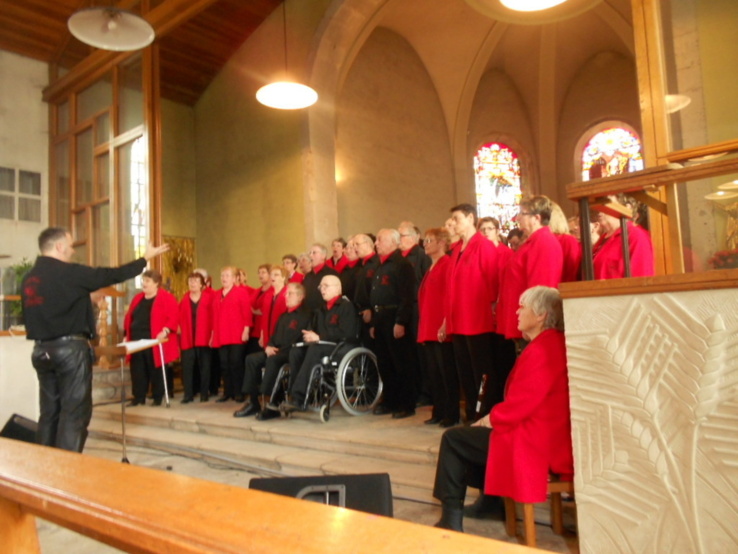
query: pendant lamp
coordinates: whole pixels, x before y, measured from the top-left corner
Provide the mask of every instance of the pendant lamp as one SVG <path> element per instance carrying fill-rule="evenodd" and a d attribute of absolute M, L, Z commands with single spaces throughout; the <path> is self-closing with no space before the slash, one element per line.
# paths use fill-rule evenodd
<path fill-rule="evenodd" d="M 130 51 L 142 49 L 151 44 L 155 37 L 155 32 L 149 23 L 141 17 L 131 12 L 119 9 L 112 6 L 100 6 L 80 10 L 72 15 L 68 21 L 68 27 L 72 35 L 84 43 L 101 49 L 113 51 Z"/>
<path fill-rule="evenodd" d="M 302 109 L 313 105 L 318 99 L 318 95 L 316 91 L 310 87 L 293 81 L 285 80 L 280 80 L 261 87 L 257 92 L 256 97 L 261 104 L 272 108 L 288 110 L 297 109 Z M 286 8 L 286 0 L 282 1 L 283 13 L 283 23 L 284 55 L 285 74 L 288 74 L 287 35 Z"/>
<path fill-rule="evenodd" d="M 518 11 L 538 11 L 548 9 L 565 2 L 567 0 L 500 0 L 501 4 L 510 9 Z"/>

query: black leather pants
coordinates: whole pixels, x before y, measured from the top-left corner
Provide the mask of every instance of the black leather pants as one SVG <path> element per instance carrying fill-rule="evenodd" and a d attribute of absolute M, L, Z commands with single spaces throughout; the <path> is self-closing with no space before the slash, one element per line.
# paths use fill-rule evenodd
<path fill-rule="evenodd" d="M 40 398 L 40 415 L 36 441 L 40 444 L 82 453 L 87 436 L 87 430 L 92 414 L 92 354 L 88 341 L 80 339 L 37 342 L 32 353 L 32 364 L 38 374 Z"/>

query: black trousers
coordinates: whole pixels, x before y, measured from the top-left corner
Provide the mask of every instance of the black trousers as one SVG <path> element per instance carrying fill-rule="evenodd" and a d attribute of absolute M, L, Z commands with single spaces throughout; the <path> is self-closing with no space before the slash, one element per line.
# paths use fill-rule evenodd
<path fill-rule="evenodd" d="M 244 362 L 246 351 L 246 343 L 236 344 L 224 345 L 219 348 L 220 367 L 222 372 L 224 391 L 224 396 L 233 398 L 240 395 L 243 386 L 244 370 Z"/>
<path fill-rule="evenodd" d="M 290 348 L 281 350 L 274 355 L 266 358 L 260 390 L 261 394 L 265 396 L 271 396 L 281 367 L 289 362 L 289 356 Z M 278 399 L 271 399 L 277 401 L 281 401 L 282 397 Z"/>
<path fill-rule="evenodd" d="M 439 451 L 433 496 L 446 504 L 456 504 L 464 501 L 467 486 L 483 489 L 485 472 L 489 449 L 489 442 L 492 429 L 484 427 L 475 426 L 471 427 L 454 427 L 445 431 L 442 437 Z"/>
<path fill-rule="evenodd" d="M 311 344 L 305 347 L 296 348 L 292 347 L 289 353 L 290 377 L 290 394 L 295 404 L 302 406 L 306 399 L 310 382 L 310 374 L 313 367 L 321 362 L 322 358 L 331 354 L 336 347 L 332 345 Z"/>
<path fill-rule="evenodd" d="M 87 429 L 92 415 L 92 356 L 89 344 L 86 340 L 75 340 L 61 341 L 57 340 L 38 343 L 33 347 L 32 364 L 37 373 L 39 383 L 40 411 L 37 433 L 37 442 L 42 445 L 55 447 L 71 451 L 82 452 L 88 433 Z"/>
<path fill-rule="evenodd" d="M 459 380 L 465 399 L 465 413 L 467 422 L 473 422 L 481 415 L 488 413 L 491 406 L 486 408 L 482 406 L 477 415 L 477 402 L 483 374 L 495 376 L 493 363 L 494 353 L 493 347 L 494 343 L 493 333 L 484 333 L 477 335 L 453 335 L 452 339 L 454 352 Z"/>
<path fill-rule="evenodd" d="M 152 390 L 152 394 L 155 401 L 161 401 L 164 395 L 164 388 L 165 368 L 159 368 L 155 367 L 153 350 L 149 349 L 131 354 L 130 368 L 132 384 L 132 390 L 134 399 L 140 402 L 144 402 L 150 385 Z"/>
<path fill-rule="evenodd" d="M 420 346 L 425 357 L 433 406 L 432 417 L 437 419 L 459 421 L 459 410 L 460 394 L 459 379 L 456 367 L 452 344 L 447 342 L 427 341 Z"/>
<path fill-rule="evenodd" d="M 378 368 L 384 385 L 384 403 L 391 411 L 414 411 L 416 402 L 415 385 L 415 346 L 409 333 L 410 329 L 406 328 L 405 336 L 399 339 L 394 338 L 394 330 L 396 310 L 388 309 L 374 314 L 375 353 L 377 357 Z"/>
<path fill-rule="evenodd" d="M 199 390 L 201 397 L 208 396 L 209 392 L 212 352 L 211 347 L 195 347 L 181 351 L 181 358 L 183 378 L 184 393 L 184 397 L 188 399 L 193 398 L 194 392 L 195 374 L 199 375 Z"/>
<path fill-rule="evenodd" d="M 491 367 L 493 373 L 489 375 L 484 400 L 484 406 L 482 410 L 483 415 L 489 413 L 494 405 L 503 401 L 504 395 L 504 389 L 509 375 L 515 363 L 517 356 L 516 344 L 514 340 L 505 338 L 502 334 L 492 333 L 493 347 L 493 355 L 494 363 Z"/>

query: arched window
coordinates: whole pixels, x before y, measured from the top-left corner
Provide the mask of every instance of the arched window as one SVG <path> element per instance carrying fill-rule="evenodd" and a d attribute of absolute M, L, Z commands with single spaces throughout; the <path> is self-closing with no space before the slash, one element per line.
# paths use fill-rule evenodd
<path fill-rule="evenodd" d="M 585 181 L 596 178 L 609 176 L 643 169 L 643 163 L 640 140 L 634 132 L 622 127 L 611 127 L 600 131 L 591 137 L 583 149 L 581 160 L 582 181 Z"/>
<path fill-rule="evenodd" d="M 474 158 L 474 167 L 478 216 L 482 217 L 491 216 L 498 219 L 502 230 L 507 231 L 514 227 L 513 219 L 518 209 L 518 204 L 522 196 L 520 174 L 520 166 L 517 154 L 505 144 L 499 143 L 487 143 L 480 148 Z"/>

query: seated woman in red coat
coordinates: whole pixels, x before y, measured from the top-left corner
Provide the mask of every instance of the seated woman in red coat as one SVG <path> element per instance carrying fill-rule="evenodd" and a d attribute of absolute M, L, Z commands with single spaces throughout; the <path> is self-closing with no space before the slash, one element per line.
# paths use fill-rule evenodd
<path fill-rule="evenodd" d="M 199 372 L 200 394 L 200 402 L 206 402 L 209 398 L 210 376 L 212 360 L 212 351 L 211 347 L 213 327 L 213 314 L 215 295 L 210 294 L 205 287 L 205 280 L 201 273 L 193 272 L 188 277 L 188 283 L 189 291 L 183 295 L 179 305 L 179 323 L 182 369 L 182 378 L 184 389 L 184 396 L 182 403 L 192 402 L 194 398 L 194 390 L 195 370 Z"/>
<path fill-rule="evenodd" d="M 610 279 L 626 277 L 622 243 L 622 232 L 619 219 L 603 205 L 598 215 L 598 221 L 601 231 L 600 237 L 593 247 L 593 262 L 595 279 Z M 627 220 L 629 252 L 630 258 L 630 276 L 634 277 L 654 275 L 654 261 L 652 244 L 649 233 L 642 227 Z"/>
<path fill-rule="evenodd" d="M 163 361 L 159 346 L 131 354 L 130 365 L 133 399 L 129 406 L 144 405 L 150 383 L 155 406 L 160 406 L 164 395 L 164 373 L 160 368 L 177 359 L 179 355 L 176 331 L 178 327 L 178 306 L 176 298 L 166 290 L 159 288 L 163 276 L 156 270 L 145 270 L 142 275 L 142 292 L 134 297 L 124 319 L 124 327 L 127 341 L 145 339 L 156 339 L 161 340 L 169 338 L 163 345 Z"/>
<path fill-rule="evenodd" d="M 463 503 L 467 486 L 483 487 L 487 495 L 511 497 L 517 502 L 532 503 L 545 501 L 549 472 L 559 474 L 563 480 L 572 480 L 573 460 L 570 421 L 568 382 L 563 326 L 562 302 L 556 289 L 537 285 L 522 294 L 518 311 L 518 328 L 530 342 L 518 358 L 507 382 L 504 401 L 496 405 L 489 414 L 469 427 L 456 427 L 445 432 L 441 441 L 433 496 L 442 502 L 442 516 L 436 527 L 463 531 Z"/>

